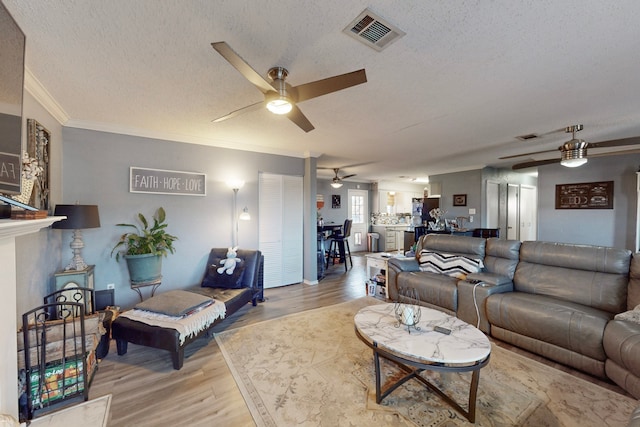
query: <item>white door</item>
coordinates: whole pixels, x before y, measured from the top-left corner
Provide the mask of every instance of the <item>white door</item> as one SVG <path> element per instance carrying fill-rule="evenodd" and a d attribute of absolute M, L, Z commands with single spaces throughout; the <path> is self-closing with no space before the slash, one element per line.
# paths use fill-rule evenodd
<path fill-rule="evenodd" d="M 303 272 L 303 181 L 302 177 L 260 173 L 259 180 L 259 248 L 264 256 L 264 287 L 269 288 L 302 282 Z"/>
<path fill-rule="evenodd" d="M 486 228 L 499 228 L 499 190 L 499 182 L 487 181 L 486 190 Z"/>
<path fill-rule="evenodd" d="M 536 204 L 537 195 L 537 191 L 536 187 L 525 185 L 521 185 L 520 190 L 520 210 L 519 214 L 520 218 L 520 241 L 529 241 L 536 240 L 537 230 L 536 226 L 537 220 L 537 208 Z"/>
<path fill-rule="evenodd" d="M 510 184 L 508 185 L 507 200 L 507 239 L 514 240 L 519 240 L 519 185 Z"/>
<path fill-rule="evenodd" d="M 368 220 L 369 215 L 368 210 L 368 191 L 362 190 L 356 190 L 348 189 L 348 197 L 349 201 L 347 214 L 349 218 L 353 220 L 351 231 L 351 235 L 348 239 L 351 252 L 359 252 L 367 250 L 367 242 Z"/>

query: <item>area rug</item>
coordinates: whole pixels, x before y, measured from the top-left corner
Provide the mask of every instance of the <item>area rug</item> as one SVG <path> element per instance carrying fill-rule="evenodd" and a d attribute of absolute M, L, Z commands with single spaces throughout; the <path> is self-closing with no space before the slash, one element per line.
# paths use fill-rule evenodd
<path fill-rule="evenodd" d="M 438 397 L 415 380 L 410 380 L 385 398 L 381 404 L 375 403 L 375 379 L 372 350 L 356 337 L 352 318 L 360 308 L 381 302 L 369 296 L 353 301 L 287 316 L 220 333 L 215 338 L 258 426 L 463 426 L 472 424 Z M 481 370 L 476 413 L 476 426 L 625 426 L 637 401 L 494 345 L 489 365 Z M 470 373 L 425 373 L 429 379 L 454 396 L 463 407 L 467 407 Z M 391 363 L 383 362 L 384 376 L 390 381 L 400 375 L 399 369 Z"/>

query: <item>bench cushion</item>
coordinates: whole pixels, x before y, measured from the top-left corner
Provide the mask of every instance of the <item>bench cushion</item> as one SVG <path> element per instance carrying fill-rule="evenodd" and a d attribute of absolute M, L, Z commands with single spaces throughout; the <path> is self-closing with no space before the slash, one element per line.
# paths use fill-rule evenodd
<path fill-rule="evenodd" d="M 172 290 L 155 296 L 136 305 L 135 309 L 142 310 L 163 314 L 169 316 L 180 317 L 185 316 L 194 311 L 212 304 L 214 299 L 199 294 L 178 290 Z"/>

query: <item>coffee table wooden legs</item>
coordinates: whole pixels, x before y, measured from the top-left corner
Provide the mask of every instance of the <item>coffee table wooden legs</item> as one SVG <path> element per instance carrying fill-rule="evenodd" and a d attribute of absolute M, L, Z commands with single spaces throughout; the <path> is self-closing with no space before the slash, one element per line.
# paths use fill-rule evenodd
<path fill-rule="evenodd" d="M 374 343 L 373 349 L 376 383 L 376 403 L 380 404 L 383 399 L 400 386 L 410 379 L 414 378 L 441 397 L 447 403 L 467 418 L 470 422 L 475 423 L 475 419 L 477 392 L 480 376 L 480 369 L 488 364 L 489 360 L 489 355 L 486 359 L 471 366 L 447 366 L 438 364 L 428 365 L 417 363 L 400 358 L 382 350 Z M 465 372 L 472 371 L 470 386 L 468 406 L 468 410 L 465 409 L 442 390 L 419 374 L 425 370 L 429 370 L 449 372 Z M 382 392 L 381 382 L 380 357 L 393 362 L 407 374 Z"/>

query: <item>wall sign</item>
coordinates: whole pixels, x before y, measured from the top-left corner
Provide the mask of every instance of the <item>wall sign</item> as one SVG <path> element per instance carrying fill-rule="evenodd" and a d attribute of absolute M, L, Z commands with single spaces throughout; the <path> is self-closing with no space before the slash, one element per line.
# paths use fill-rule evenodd
<path fill-rule="evenodd" d="M 206 174 L 200 173 L 176 171 L 135 167 L 130 167 L 130 192 L 137 193 L 145 193 L 206 196 Z"/>
<path fill-rule="evenodd" d="M 605 182 L 581 183 L 556 185 L 556 209 L 613 209 L 613 195 L 614 181 L 607 181 Z"/>

